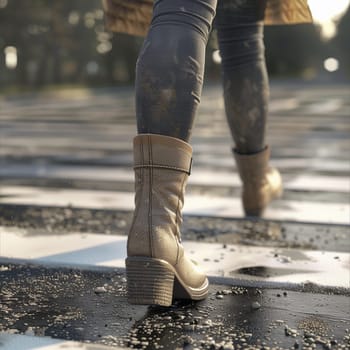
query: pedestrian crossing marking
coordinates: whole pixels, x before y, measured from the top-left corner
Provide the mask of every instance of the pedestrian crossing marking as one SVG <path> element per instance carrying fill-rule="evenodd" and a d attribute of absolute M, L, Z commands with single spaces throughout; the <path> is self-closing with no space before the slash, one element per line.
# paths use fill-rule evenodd
<path fill-rule="evenodd" d="M 74 341 L 70 341 L 57 339 L 45 336 L 35 336 L 19 334 L 12 334 L 0 333 L 0 342 L 2 350 L 68 350 L 126 350 L 123 348 L 112 346 L 107 346 L 96 344 L 91 344 Z"/>
<path fill-rule="evenodd" d="M 22 165 L 10 165 L 0 169 L 0 177 L 11 178 L 33 178 L 50 179 L 81 180 L 104 181 L 122 182 L 133 183 L 134 179 L 134 174 L 131 167 L 125 168 L 118 167 L 80 166 L 50 165 Z M 333 176 L 301 174 L 290 175 L 284 181 L 284 188 L 287 190 L 310 191 L 324 191 L 344 193 L 350 193 L 350 180 L 348 176 Z M 189 185 L 216 186 L 241 187 L 241 182 L 237 173 L 234 169 L 222 170 L 215 170 L 203 168 L 198 166 L 193 168 L 192 173 L 188 180 Z M 340 162 L 338 169 L 347 169 L 347 165 Z M 278 166 L 278 160 L 271 163 Z M 297 163 L 292 161 L 289 165 L 292 166 Z M 285 164 L 288 162 L 281 162 Z"/>
<path fill-rule="evenodd" d="M 21 186 L 3 186 L 0 190 L 0 204 L 8 204 L 62 207 L 71 206 L 77 208 L 124 210 L 130 211 L 134 209 L 134 194 L 130 192 L 90 190 L 60 189 L 50 189 Z M 267 209 L 264 216 L 265 219 L 288 221 L 348 225 L 350 218 L 350 204 L 346 203 L 331 203 L 284 200 L 280 199 L 273 202 Z M 184 214 L 189 215 L 234 218 L 239 218 L 243 217 L 243 213 L 240 199 L 233 197 L 220 197 L 204 195 L 196 195 L 188 194 L 185 199 Z"/>
<path fill-rule="evenodd" d="M 201 268 L 208 276 L 226 278 L 226 282 L 233 279 L 237 279 L 256 281 L 265 281 L 289 284 L 300 284 L 308 282 L 314 283 L 320 286 L 350 288 L 348 273 L 350 266 L 350 253 L 326 252 L 267 247 L 260 246 L 230 245 L 224 246 L 220 244 L 188 241 L 184 241 L 183 245 L 190 258 L 198 262 Z M 2 241 L 1 258 L 16 259 L 48 265 L 52 265 L 76 267 L 83 266 L 87 268 L 92 266 L 125 268 L 126 248 L 127 236 L 116 236 L 88 233 L 77 233 L 41 235 L 31 235 L 25 230 L 0 227 Z M 262 267 L 267 270 L 279 272 L 268 277 L 264 276 L 249 276 L 239 272 L 246 268 L 251 268 L 255 266 Z"/>

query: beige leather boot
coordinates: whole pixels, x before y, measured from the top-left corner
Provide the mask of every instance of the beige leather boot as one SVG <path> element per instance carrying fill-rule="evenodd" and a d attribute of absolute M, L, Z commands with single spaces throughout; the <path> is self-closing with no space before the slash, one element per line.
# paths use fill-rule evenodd
<path fill-rule="evenodd" d="M 135 199 L 135 212 L 128 239 L 126 266 L 128 301 L 133 304 L 155 304 L 165 306 L 171 306 L 173 298 L 198 300 L 206 298 L 208 291 L 208 281 L 206 277 L 191 260 L 186 257 L 181 241 L 180 226 L 182 222 L 181 212 L 183 205 L 186 181 L 191 170 L 192 154 L 192 147 L 184 141 L 175 138 L 152 134 L 141 134 L 134 138 Z"/>
<path fill-rule="evenodd" d="M 249 155 L 238 154 L 234 149 L 234 154 L 238 170 L 243 184 L 242 197 L 243 206 L 246 216 L 261 216 L 267 205 L 273 200 L 281 196 L 283 191 L 282 184 L 282 180 L 279 171 L 275 168 L 269 167 L 268 164 L 270 156 L 270 150 L 268 145 L 264 150 L 258 153 Z"/>

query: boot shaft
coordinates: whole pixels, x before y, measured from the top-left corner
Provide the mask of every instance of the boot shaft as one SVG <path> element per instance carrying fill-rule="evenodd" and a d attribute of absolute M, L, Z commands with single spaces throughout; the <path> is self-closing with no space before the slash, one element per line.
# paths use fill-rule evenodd
<path fill-rule="evenodd" d="M 140 134 L 134 140 L 135 197 L 135 212 L 128 238 L 128 255 L 137 256 L 146 256 L 164 259 L 175 264 L 179 255 L 178 247 L 180 239 L 180 225 L 182 221 L 181 213 L 184 200 L 184 193 L 187 180 L 191 168 L 192 150 L 190 145 L 178 139 L 159 135 L 147 134 Z"/>
<path fill-rule="evenodd" d="M 238 172 L 243 183 L 244 184 L 250 186 L 260 186 L 261 183 L 265 181 L 265 175 L 268 169 L 268 165 L 270 156 L 270 148 L 267 146 L 264 150 L 258 153 L 254 154 L 241 154 L 234 150 L 233 151 L 237 167 Z"/>
<path fill-rule="evenodd" d="M 246 215 L 251 216 L 261 216 L 266 206 L 274 199 L 278 197 L 282 194 L 282 180 L 278 170 L 269 166 L 270 150 L 268 146 L 259 153 L 246 155 L 237 153 L 235 150 L 234 153 L 238 171 L 243 184 L 242 197 L 243 207 Z"/>

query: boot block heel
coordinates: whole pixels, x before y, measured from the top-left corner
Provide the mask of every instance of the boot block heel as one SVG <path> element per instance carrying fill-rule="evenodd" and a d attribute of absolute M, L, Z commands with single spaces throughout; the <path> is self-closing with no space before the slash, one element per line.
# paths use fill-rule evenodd
<path fill-rule="evenodd" d="M 172 304 L 174 283 L 175 276 L 174 272 L 168 263 L 162 260 L 144 257 L 127 257 L 126 262 L 127 290 L 128 302 L 131 304 L 170 306 Z"/>

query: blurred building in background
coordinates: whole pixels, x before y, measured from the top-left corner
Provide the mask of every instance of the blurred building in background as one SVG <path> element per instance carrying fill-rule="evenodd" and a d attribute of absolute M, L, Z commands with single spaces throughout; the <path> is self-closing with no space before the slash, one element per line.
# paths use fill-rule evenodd
<path fill-rule="evenodd" d="M 100 0 L 33 0 L 29 1 L 17 0 L 0 0 L 0 89 L 4 91 L 14 88 L 39 88 L 51 85 L 75 85 L 106 86 L 118 84 L 131 84 L 134 79 L 135 64 L 139 48 L 143 39 L 119 34 L 109 33 L 105 31 L 102 7 Z M 335 35 L 329 39 L 322 38 L 320 26 L 308 24 L 293 26 L 266 27 L 265 32 L 266 56 L 270 76 L 275 77 L 301 78 L 306 80 L 327 79 L 344 80 L 350 78 L 350 42 L 347 37 L 350 30 L 350 7 L 336 24 L 337 28 Z M 220 76 L 220 56 L 217 48 L 214 30 L 208 46 L 206 74 L 208 80 L 218 80 Z"/>

